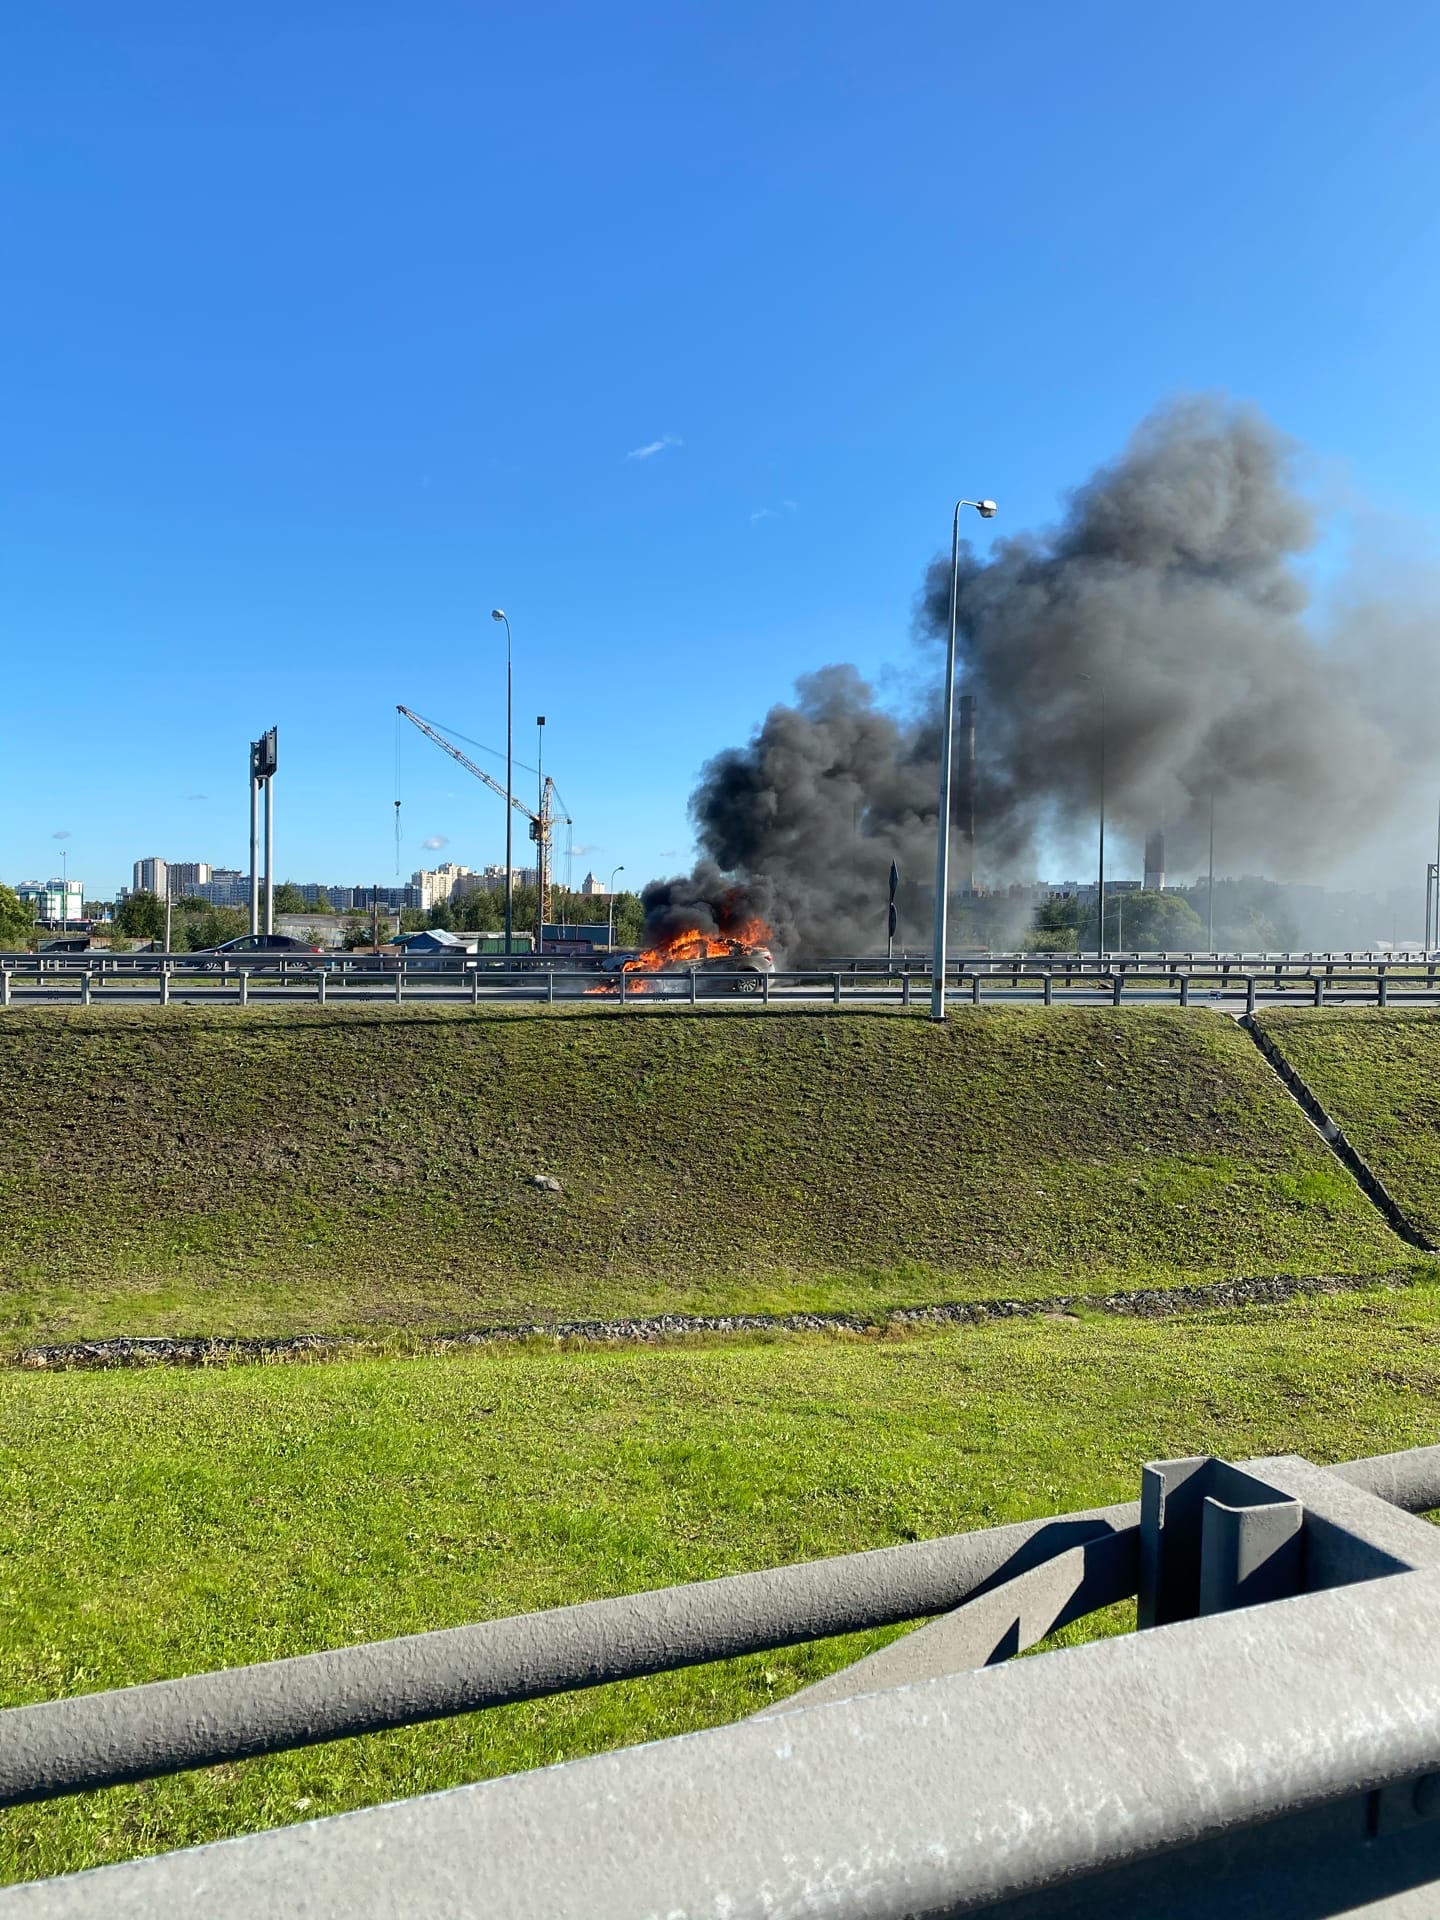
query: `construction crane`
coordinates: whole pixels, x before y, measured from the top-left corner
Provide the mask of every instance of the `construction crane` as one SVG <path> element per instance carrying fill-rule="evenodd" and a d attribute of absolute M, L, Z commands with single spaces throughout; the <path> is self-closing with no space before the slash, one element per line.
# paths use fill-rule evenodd
<path fill-rule="evenodd" d="M 536 953 L 540 953 L 543 943 L 543 929 L 552 919 L 552 886 L 553 830 L 557 822 L 568 826 L 572 823 L 568 816 L 558 815 L 555 809 L 556 791 L 554 782 L 548 775 L 544 777 L 538 814 L 532 810 L 516 795 L 507 793 L 505 786 L 478 765 L 427 721 L 405 705 L 397 703 L 396 711 L 502 799 L 506 801 L 528 821 L 530 837 L 536 846 L 538 893 L 536 932 Z"/>

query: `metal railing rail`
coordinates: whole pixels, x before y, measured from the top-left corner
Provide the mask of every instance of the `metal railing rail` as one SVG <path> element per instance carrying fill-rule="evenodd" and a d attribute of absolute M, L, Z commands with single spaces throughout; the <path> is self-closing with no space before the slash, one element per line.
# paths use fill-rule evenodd
<path fill-rule="evenodd" d="M 602 973 L 591 967 L 547 964 L 517 969 L 472 961 L 410 960 L 393 956 L 283 960 L 263 966 L 200 965 L 186 956 L 41 956 L 0 962 L 0 1005 L 89 1005 L 115 998 L 210 1005 L 419 999 L 482 1002 L 510 999 L 551 1004 L 593 997 L 597 1004 L 655 1004 L 732 995 L 770 1005 L 882 1001 L 917 1010 L 928 1002 L 929 972 L 897 966 L 795 969 L 762 974 L 749 970 L 669 970 Z M 1052 1005 L 1057 992 L 1104 1004 L 1167 1001 L 1186 1007 L 1195 999 L 1283 1004 L 1433 1005 L 1440 999 L 1436 968 L 1403 970 L 1345 962 L 1238 969 L 1228 964 L 1120 962 L 1102 972 L 1079 965 L 956 962 L 946 970 L 946 998 L 975 1005 L 1026 998 Z"/>
<path fill-rule="evenodd" d="M 661 1672 L 946 1612 L 1057 1557 L 1087 1549 L 1090 1563 L 1060 1609 L 1065 1621 L 1138 1590 L 1140 1507 L 1132 1503 L 504 1619 L 0 1712 L 0 1807 Z M 1351 1463 L 1333 1472 L 1411 1511 L 1440 1505 L 1439 1447 Z M 1063 1621 L 1048 1620 L 1036 1638 Z"/>
<path fill-rule="evenodd" d="M 1440 1505 L 1440 1447 L 1319 1468 L 1299 1459 L 1168 1461 L 1145 1468 L 1139 1503 L 219 1674 L 12 1710 L 0 1716 L 0 1750 L 9 1803 L 407 1721 L 940 1611 L 942 1616 L 826 1682 L 743 1723 L 214 1846 L 0 1892 L 0 1916 L 163 1916 L 190 1912 L 439 1915 L 826 1915 L 845 1920 L 1022 1908 L 1025 1915 L 1188 1914 L 1434 1911 L 1404 1898 L 1440 1880 L 1440 1531 L 1410 1515 Z M 992 1670 L 1045 1631 L 1124 1593 L 1138 1593 L 1140 1632 Z"/>

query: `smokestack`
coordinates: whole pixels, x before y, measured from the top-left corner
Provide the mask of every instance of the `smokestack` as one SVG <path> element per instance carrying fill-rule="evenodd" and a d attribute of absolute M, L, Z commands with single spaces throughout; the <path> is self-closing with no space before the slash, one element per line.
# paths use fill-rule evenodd
<path fill-rule="evenodd" d="M 962 813 L 964 890 L 973 893 L 975 886 L 976 779 L 976 756 L 975 695 L 961 695 L 959 706 L 959 721 L 963 775 L 962 784 Z"/>
<path fill-rule="evenodd" d="M 1143 887 L 1146 892 L 1160 892 L 1165 890 L 1166 883 L 1165 864 L 1165 837 L 1163 829 L 1155 829 L 1147 837 L 1145 846 Z"/>

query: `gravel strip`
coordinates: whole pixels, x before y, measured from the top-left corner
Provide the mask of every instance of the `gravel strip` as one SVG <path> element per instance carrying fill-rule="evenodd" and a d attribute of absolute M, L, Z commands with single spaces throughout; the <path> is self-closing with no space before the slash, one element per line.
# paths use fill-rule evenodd
<path fill-rule="evenodd" d="M 1100 1295 L 1061 1295 L 1029 1300 L 999 1299 L 898 1308 L 874 1319 L 841 1312 L 706 1315 L 672 1314 L 640 1318 L 516 1324 L 407 1337 L 407 1352 L 436 1353 L 468 1347 L 529 1342 L 608 1344 L 662 1343 L 688 1336 L 767 1332 L 849 1332 L 871 1334 L 927 1326 L 974 1325 L 998 1319 L 1076 1316 L 1084 1311 L 1156 1319 L 1209 1309 L 1280 1304 L 1304 1295 L 1333 1294 L 1415 1284 L 1409 1271 L 1362 1276 L 1269 1276 L 1201 1285 L 1129 1290 Z M 94 1370 L 154 1366 L 205 1366 L 347 1356 L 387 1350 L 382 1342 L 367 1336 L 301 1335 L 283 1338 L 167 1338 L 129 1337 L 25 1347 L 0 1359 L 0 1363 L 35 1370 Z"/>

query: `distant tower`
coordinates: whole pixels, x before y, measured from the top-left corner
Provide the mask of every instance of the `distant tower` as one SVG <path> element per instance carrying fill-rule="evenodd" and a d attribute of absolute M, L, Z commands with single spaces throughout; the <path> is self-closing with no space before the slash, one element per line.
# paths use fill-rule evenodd
<path fill-rule="evenodd" d="M 1165 864 L 1165 839 L 1163 829 L 1156 829 L 1147 836 L 1144 859 L 1144 889 L 1148 892 L 1160 892 L 1165 890 L 1166 883 Z"/>

